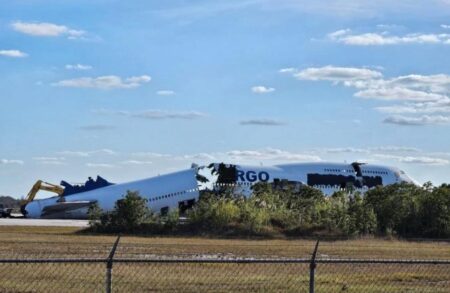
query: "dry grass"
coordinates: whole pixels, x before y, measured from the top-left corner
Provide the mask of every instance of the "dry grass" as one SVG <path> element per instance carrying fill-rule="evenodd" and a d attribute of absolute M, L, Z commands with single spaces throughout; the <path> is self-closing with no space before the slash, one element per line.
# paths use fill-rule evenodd
<path fill-rule="evenodd" d="M 268 258 L 272 257 L 309 258 L 315 245 L 315 240 L 304 240 L 300 239 L 290 240 L 279 239 L 273 240 L 227 239 L 212 239 L 196 237 L 135 237 L 127 236 L 122 238 L 118 251 L 118 257 L 133 257 L 166 255 L 167 256 L 182 256 L 211 255 Z M 2 242 L 0 249 L 0 257 L 6 258 L 13 257 L 31 257 L 35 256 L 60 257 L 75 256 L 90 257 L 105 257 L 116 237 L 112 236 L 79 234 L 80 228 L 67 227 L 0 227 L 0 235 Z M 365 238 L 353 240 L 335 241 L 321 241 L 318 257 L 329 258 L 371 258 L 396 259 L 400 258 L 413 259 L 450 259 L 450 242 L 391 240 Z"/>
<path fill-rule="evenodd" d="M 207 264 L 177 263 L 115 263 L 113 277 L 114 287 L 117 292 L 237 292 L 308 292 L 309 269 L 308 264 Z M 162 257 L 217 258 L 251 257 L 258 258 L 309 258 L 315 244 L 313 240 L 290 240 L 210 239 L 190 237 L 127 237 L 122 238 L 117 254 L 117 258 L 158 258 Z M 317 292 L 450 292 L 450 265 L 318 264 L 316 279 Z M 99 236 L 78 234 L 79 228 L 45 227 L 0 227 L 0 258 L 49 258 L 106 257 L 112 244 L 115 240 L 115 236 Z M 0 292 L 102 292 L 104 288 L 105 264 L 0 264 Z M 450 259 L 450 244 L 446 242 L 386 240 L 380 239 L 358 239 L 343 241 L 322 241 L 319 250 L 319 257 L 345 258 L 424 259 Z"/>

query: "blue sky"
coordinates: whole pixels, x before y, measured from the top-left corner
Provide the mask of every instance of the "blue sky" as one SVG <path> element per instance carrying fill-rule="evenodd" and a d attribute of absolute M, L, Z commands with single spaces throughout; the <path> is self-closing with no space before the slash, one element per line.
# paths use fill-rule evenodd
<path fill-rule="evenodd" d="M 316 161 L 351 162 L 355 160 L 398 166 L 420 182 L 431 181 L 436 184 L 449 181 L 450 167 L 450 57 L 450 1 L 434 0 L 422 5 L 415 1 L 357 1 L 250 0 L 246 1 L 83 1 L 20 0 L 0 3 L 0 194 L 23 197 L 37 179 L 58 183 L 63 179 L 72 182 L 83 182 L 87 177 L 99 174 L 112 181 L 119 182 L 151 176 L 189 167 L 192 162 L 203 163 L 214 161 L 262 164 Z"/>

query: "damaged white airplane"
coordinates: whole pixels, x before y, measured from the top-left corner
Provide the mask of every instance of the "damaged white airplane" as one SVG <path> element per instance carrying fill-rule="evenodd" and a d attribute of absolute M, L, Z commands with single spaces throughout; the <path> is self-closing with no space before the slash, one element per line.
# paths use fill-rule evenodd
<path fill-rule="evenodd" d="M 328 195 L 340 190 L 355 190 L 363 193 L 373 187 L 403 182 L 415 183 L 405 172 L 393 167 L 355 163 L 350 164 L 328 163 L 302 163 L 279 165 L 269 167 L 237 165 L 220 163 L 214 163 L 207 166 L 200 167 L 195 164 L 189 169 L 173 173 L 127 183 L 113 184 L 98 176 L 95 181 L 90 178 L 84 185 L 72 185 L 64 181 L 60 182 L 62 186 L 52 185 L 59 195 L 44 199 L 34 199 L 39 187 L 32 189 L 22 207 L 22 213 L 29 218 L 58 218 L 85 219 L 90 205 L 96 202 L 103 211 L 112 211 L 117 200 L 123 198 L 127 190 L 139 192 L 141 196 L 147 199 L 148 206 L 153 212 L 165 213 L 171 209 L 178 208 L 182 211 L 190 207 L 198 200 L 201 190 L 215 190 L 226 185 L 232 187 L 234 193 L 250 196 L 252 192 L 251 186 L 258 182 L 267 182 L 275 185 L 292 184 L 312 186 L 321 190 Z M 52 190 L 51 187 L 39 189 Z"/>

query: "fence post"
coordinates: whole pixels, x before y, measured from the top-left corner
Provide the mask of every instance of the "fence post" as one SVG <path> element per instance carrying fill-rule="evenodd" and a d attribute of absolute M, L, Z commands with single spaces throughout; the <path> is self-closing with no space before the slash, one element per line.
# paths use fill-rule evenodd
<path fill-rule="evenodd" d="M 311 258 L 310 267 L 310 274 L 309 291 L 310 293 L 314 293 L 315 291 L 315 276 L 316 260 L 316 256 L 319 244 L 319 238 L 316 243 L 314 251 Z"/>
<path fill-rule="evenodd" d="M 112 275 L 113 261 L 114 255 L 120 239 L 120 235 L 119 235 L 116 240 L 111 250 L 107 260 L 106 267 L 106 293 L 111 293 L 112 291 Z"/>

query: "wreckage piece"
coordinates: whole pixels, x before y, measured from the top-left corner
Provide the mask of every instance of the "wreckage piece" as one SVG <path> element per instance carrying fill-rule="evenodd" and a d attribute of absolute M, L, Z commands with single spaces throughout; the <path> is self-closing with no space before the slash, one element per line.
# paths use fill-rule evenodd
<path fill-rule="evenodd" d="M 44 199 L 34 200 L 26 204 L 23 208 L 24 215 L 29 218 L 55 218 L 86 219 L 89 206 L 96 202 L 104 212 L 112 211 L 117 200 L 121 199 L 126 195 L 127 191 L 138 191 L 143 198 L 147 199 L 147 204 L 150 210 L 157 213 L 161 212 L 165 212 L 171 209 L 192 205 L 199 197 L 199 192 L 196 179 L 197 169 L 193 168 L 186 170 L 136 181 L 111 185 L 91 190 L 63 196 L 56 196 Z"/>

